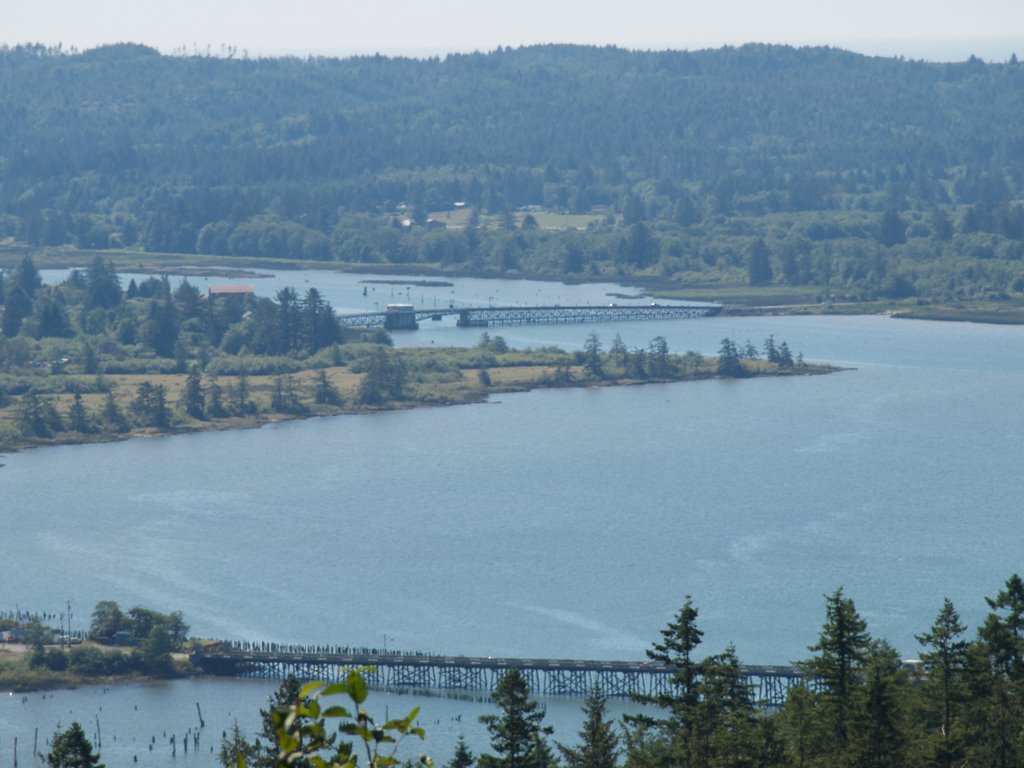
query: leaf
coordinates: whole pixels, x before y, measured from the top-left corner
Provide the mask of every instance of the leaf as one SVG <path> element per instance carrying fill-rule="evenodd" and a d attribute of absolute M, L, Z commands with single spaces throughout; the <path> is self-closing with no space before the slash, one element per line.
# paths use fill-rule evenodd
<path fill-rule="evenodd" d="M 326 718 L 351 718 L 352 716 L 351 712 L 344 707 L 340 706 L 332 706 L 327 708 L 322 712 L 322 716 Z"/>
<path fill-rule="evenodd" d="M 299 699 L 307 699 L 315 691 L 319 688 L 323 687 L 324 683 L 321 681 L 311 681 L 302 686 L 299 693 Z"/>
<path fill-rule="evenodd" d="M 368 693 L 368 687 L 366 681 L 358 672 L 353 671 L 348 674 L 347 682 L 349 686 L 349 694 L 356 704 L 361 704 L 366 700 Z"/>
<path fill-rule="evenodd" d="M 339 694 L 348 694 L 350 690 L 350 687 L 347 682 L 343 682 L 339 683 L 333 683 L 320 692 L 321 697 L 338 695 Z"/>

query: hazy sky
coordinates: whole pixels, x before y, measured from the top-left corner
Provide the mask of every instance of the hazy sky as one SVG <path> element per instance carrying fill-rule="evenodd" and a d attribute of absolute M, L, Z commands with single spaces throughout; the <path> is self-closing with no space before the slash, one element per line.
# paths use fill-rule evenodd
<path fill-rule="evenodd" d="M 39 42 L 83 49 L 111 42 L 140 42 L 169 53 L 182 47 L 220 53 L 223 44 L 251 54 L 304 53 L 339 54 L 378 52 L 389 54 L 428 55 L 551 42 L 595 44 L 647 49 L 716 47 L 754 41 L 799 45 L 826 44 L 877 54 L 960 61 L 972 53 L 991 61 L 1005 60 L 1013 51 L 1024 57 L 1024 0 L 699 0 L 334 0 L 23 0 L 4 0 L 0 34 L 1 43 Z"/>

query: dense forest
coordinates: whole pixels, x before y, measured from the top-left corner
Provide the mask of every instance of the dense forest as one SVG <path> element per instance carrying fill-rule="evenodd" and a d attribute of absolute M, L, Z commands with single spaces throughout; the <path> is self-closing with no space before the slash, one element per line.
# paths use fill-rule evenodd
<path fill-rule="evenodd" d="M 251 59 L 236 54 L 165 56 L 143 46 L 124 44 L 80 52 L 27 45 L 0 51 L 0 243 L 13 249 L 63 246 L 399 265 L 521 275 L 643 277 L 682 284 L 785 285 L 825 299 L 914 298 L 921 301 L 1011 297 L 1024 291 L 1024 134 L 1024 69 L 1018 61 L 939 64 L 859 55 L 836 49 L 756 45 L 691 52 L 637 52 L 614 48 L 542 46 L 420 60 L 388 57 Z"/>

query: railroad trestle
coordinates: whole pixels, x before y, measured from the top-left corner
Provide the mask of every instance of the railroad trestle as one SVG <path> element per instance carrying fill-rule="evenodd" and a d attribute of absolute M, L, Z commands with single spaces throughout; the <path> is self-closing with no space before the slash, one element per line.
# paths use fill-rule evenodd
<path fill-rule="evenodd" d="M 194 653 L 192 662 L 211 674 L 252 678 L 283 679 L 290 675 L 306 680 L 337 681 L 352 668 L 360 669 L 369 686 L 384 688 L 490 692 L 494 690 L 502 676 L 511 668 L 519 669 L 534 694 L 583 697 L 598 685 L 607 696 L 624 697 L 633 694 L 653 696 L 670 692 L 673 686 L 670 667 L 650 662 L 635 662 L 442 656 L 396 653 L 321 653 L 240 650 L 221 643 L 217 647 Z M 742 666 L 741 671 L 757 704 L 768 708 L 783 705 L 790 687 L 804 679 L 803 671 L 793 667 Z"/>

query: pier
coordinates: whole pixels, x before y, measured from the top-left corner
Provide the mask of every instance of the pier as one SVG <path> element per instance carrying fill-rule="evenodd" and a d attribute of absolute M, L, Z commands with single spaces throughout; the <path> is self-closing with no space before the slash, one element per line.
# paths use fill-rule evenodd
<path fill-rule="evenodd" d="M 411 305 L 391 305 L 386 311 L 338 316 L 339 324 L 345 327 L 360 327 L 394 329 L 414 329 L 423 321 L 438 320 L 446 316 L 457 316 L 458 327 L 475 327 L 512 326 L 532 324 L 568 324 L 649 320 L 691 319 L 715 315 L 722 309 L 719 305 L 685 305 L 652 303 L 629 305 L 610 304 L 606 306 L 520 306 L 417 309 Z"/>
<path fill-rule="evenodd" d="M 221 643 L 195 652 L 192 657 L 193 664 L 209 674 L 250 678 L 281 679 L 291 675 L 303 680 L 338 681 L 346 670 L 353 668 L 370 668 L 364 675 L 370 685 L 378 688 L 492 692 L 500 679 L 509 669 L 515 668 L 523 674 L 534 694 L 584 697 L 598 684 L 607 696 L 624 697 L 634 693 L 650 695 L 670 692 L 672 668 L 655 662 L 475 657 L 391 652 L 350 652 L 331 649 L 251 649 L 243 644 Z M 741 669 L 756 703 L 764 707 L 781 707 L 790 687 L 805 678 L 797 667 L 744 665 Z"/>

